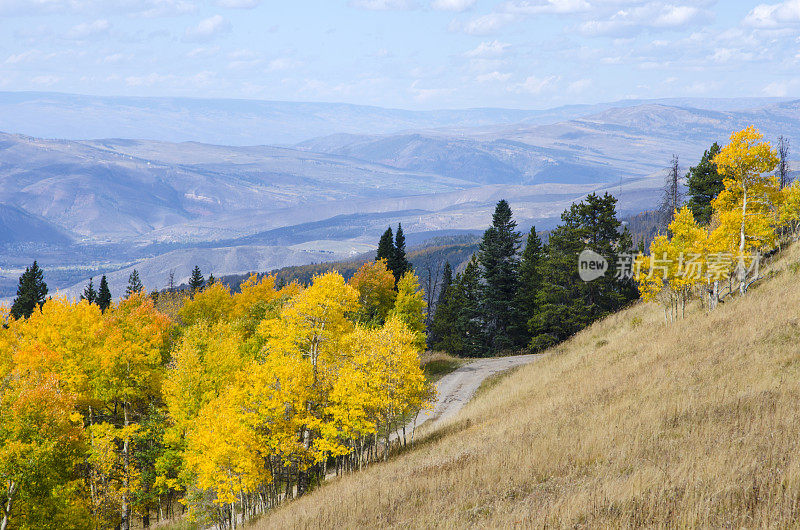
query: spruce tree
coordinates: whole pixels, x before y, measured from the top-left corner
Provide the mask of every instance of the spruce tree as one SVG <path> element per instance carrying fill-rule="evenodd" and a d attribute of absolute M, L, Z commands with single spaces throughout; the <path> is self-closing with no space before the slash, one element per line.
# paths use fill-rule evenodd
<path fill-rule="evenodd" d="M 107 281 L 106 277 L 104 274 L 101 278 L 97 296 L 97 304 L 103 313 L 110 307 L 112 301 L 112 297 L 110 291 Z"/>
<path fill-rule="evenodd" d="M 376 261 L 383 259 L 386 260 L 388 266 L 394 256 L 394 235 L 390 226 L 382 235 L 379 241 L 376 257 Z"/>
<path fill-rule="evenodd" d="M 80 297 L 81 300 L 87 300 L 91 304 L 96 303 L 97 299 L 97 293 L 93 286 L 93 278 L 90 278 L 90 281 L 84 290 Z"/>
<path fill-rule="evenodd" d="M 214 278 L 213 273 L 211 273 L 206 283 L 206 285 L 210 286 L 214 284 L 216 282 L 216 278 Z"/>
<path fill-rule="evenodd" d="M 530 339 L 528 328 L 528 322 L 534 315 L 536 311 L 536 298 L 541 287 L 541 273 L 539 269 L 542 259 L 543 247 L 542 242 L 536 231 L 535 227 L 532 227 L 522 254 L 519 270 L 519 285 L 516 304 L 519 312 L 516 324 L 518 330 L 516 334 L 520 339 L 520 345 L 526 345 Z"/>
<path fill-rule="evenodd" d="M 391 258 L 388 263 L 389 267 L 392 271 L 397 282 L 408 270 L 409 272 L 412 268 L 407 259 L 405 247 L 405 237 L 400 223 L 398 226 L 395 236 Z"/>
<path fill-rule="evenodd" d="M 27 318 L 32 314 L 37 307 L 40 308 L 44 304 L 48 290 L 47 286 L 43 278 L 43 272 L 35 260 L 32 265 L 26 269 L 19 279 L 18 287 L 16 297 L 10 310 L 10 314 L 14 319 Z"/>
<path fill-rule="evenodd" d="M 518 342 L 518 338 L 515 334 L 515 328 L 519 318 L 517 303 L 517 296 L 519 285 L 519 255 L 520 235 L 515 229 L 517 223 L 513 220 L 511 210 L 506 200 L 500 200 L 497 205 L 493 217 L 492 225 L 486 230 L 479 246 L 478 258 L 483 278 L 481 311 L 489 348 L 496 352 L 513 348 Z"/>
<path fill-rule="evenodd" d="M 191 276 L 189 280 L 189 286 L 193 293 L 199 290 L 203 287 L 205 283 L 204 278 L 198 265 L 196 265 L 193 270 Z"/>
<path fill-rule="evenodd" d="M 711 202 L 724 189 L 723 178 L 719 173 L 713 160 L 722 148 L 715 142 L 710 149 L 705 151 L 697 166 L 691 167 L 687 176 L 688 194 L 689 198 L 688 203 L 697 222 L 702 225 L 706 225 L 710 222 L 712 213 Z"/>
<path fill-rule="evenodd" d="M 591 193 L 583 202 L 573 205 L 562 214 L 562 224 L 551 232 L 540 267 L 541 275 L 541 286 L 536 299 L 536 310 L 528 325 L 532 336 L 531 349 L 542 349 L 562 341 L 597 319 L 618 310 L 639 295 L 632 279 L 624 277 L 624 270 L 620 270 L 621 259 L 632 253 L 632 240 L 627 230 L 620 230 L 621 224 L 617 218 L 615 209 L 616 199 L 608 193 L 601 197 Z M 578 265 L 578 255 L 587 247 L 602 256 L 608 261 L 608 268 L 604 275 L 589 282 L 580 279 Z"/>
<path fill-rule="evenodd" d="M 446 334 L 448 329 L 452 323 L 452 309 L 448 302 L 448 298 L 452 295 L 451 291 L 453 282 L 452 269 L 449 262 L 445 262 L 442 279 L 437 300 L 435 306 L 432 320 L 429 332 L 428 341 L 429 346 L 433 349 L 445 349 L 437 347 Z"/>
<path fill-rule="evenodd" d="M 139 276 L 138 272 L 135 268 L 129 276 L 128 285 L 125 294 L 125 298 L 130 298 L 131 295 L 142 292 L 144 288 Z"/>
<path fill-rule="evenodd" d="M 453 318 L 451 330 L 452 353 L 469 357 L 480 357 L 487 355 L 487 338 L 485 334 L 481 299 L 483 295 L 480 276 L 480 267 L 476 255 L 474 255 L 461 275 L 460 275 L 450 302 L 452 304 Z"/>

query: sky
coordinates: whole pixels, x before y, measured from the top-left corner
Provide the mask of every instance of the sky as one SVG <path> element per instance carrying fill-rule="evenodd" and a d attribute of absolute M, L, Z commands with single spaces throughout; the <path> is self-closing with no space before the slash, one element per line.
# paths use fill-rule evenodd
<path fill-rule="evenodd" d="M 170 96 L 340 102 L 412 109 L 491 107 L 538 109 L 573 103 L 593 103 L 630 98 L 692 97 L 800 96 L 800 0 L 766 3 L 738 1 L 523 0 L 0 0 L 0 91 L 49 91 L 101 95 Z"/>

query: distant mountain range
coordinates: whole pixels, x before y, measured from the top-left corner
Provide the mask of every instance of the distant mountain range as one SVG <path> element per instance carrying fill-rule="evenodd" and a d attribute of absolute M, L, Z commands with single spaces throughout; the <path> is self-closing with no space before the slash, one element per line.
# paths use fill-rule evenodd
<path fill-rule="evenodd" d="M 414 111 L 347 104 L 225 99 L 203 99 L 172 97 L 109 97 L 40 92 L 0 92 L 0 130 L 45 138 L 73 139 L 122 138 L 147 139 L 171 142 L 193 141 L 224 145 L 259 145 L 292 144 L 312 138 L 338 133 L 363 134 L 384 134 L 424 129 L 450 127 L 457 128 L 488 127 L 522 122 L 531 125 L 554 123 L 611 109 L 641 105 L 644 100 L 631 100 L 593 105 L 572 105 L 543 110 L 530 110 L 485 108 L 453 110 Z M 748 109 L 782 101 L 788 98 L 741 98 L 725 99 L 677 98 L 651 101 L 665 105 L 727 111 Z"/>
<path fill-rule="evenodd" d="M 449 234 L 480 231 L 488 224 L 495 201 L 508 198 L 522 227 L 552 227 L 565 207 L 593 191 L 609 191 L 619 198 L 622 213 L 636 213 L 655 205 L 667 163 L 677 153 L 685 170 L 714 141 L 725 142 L 731 132 L 755 123 L 770 140 L 780 135 L 800 139 L 800 100 L 747 99 L 733 100 L 664 100 L 567 107 L 545 111 L 490 109 L 418 112 L 343 105 L 242 101 L 95 97 L 52 94 L 0 94 L 0 126 L 11 132 L 0 135 L 0 298 L 7 296 L 24 264 L 38 257 L 60 288 L 107 271 L 118 295 L 131 268 L 139 269 L 147 287 L 162 287 L 169 270 L 175 270 L 177 281 L 183 281 L 195 263 L 216 276 L 345 258 L 367 250 L 387 225 L 402 222 L 406 232 L 421 240 L 425 233 Z M 215 138 L 228 143 L 289 143 L 283 146 L 222 146 L 197 142 Z M 144 136 L 148 132 L 157 139 L 74 139 L 104 132 L 111 136 Z M 39 137 L 67 136 L 73 139 L 46 140 Z"/>

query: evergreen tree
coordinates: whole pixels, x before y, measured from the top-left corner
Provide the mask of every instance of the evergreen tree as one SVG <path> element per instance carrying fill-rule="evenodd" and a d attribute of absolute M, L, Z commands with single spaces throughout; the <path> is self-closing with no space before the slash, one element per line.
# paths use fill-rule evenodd
<path fill-rule="evenodd" d="M 392 271 L 397 282 L 406 272 L 411 270 L 411 266 L 407 259 L 405 247 L 405 237 L 401 226 L 399 223 L 395 236 L 392 254 L 388 264 L 389 267 Z"/>
<path fill-rule="evenodd" d="M 143 291 L 144 287 L 141 281 L 137 270 L 135 268 L 129 276 L 128 286 L 126 287 L 125 297 L 128 298 L 135 293 L 139 293 Z"/>
<path fill-rule="evenodd" d="M 495 208 L 492 225 L 485 231 L 479 247 L 478 258 L 483 278 L 482 295 L 482 320 L 485 326 L 484 332 L 488 338 L 488 347 L 495 351 L 505 350 L 514 347 L 519 339 L 514 335 L 519 316 L 517 305 L 517 296 L 519 285 L 519 255 L 520 235 L 515 229 L 517 223 L 513 220 L 511 210 L 506 200 L 500 200 Z"/>
<path fill-rule="evenodd" d="M 394 235 L 390 226 L 382 235 L 379 241 L 376 257 L 376 262 L 384 258 L 389 265 L 394 256 Z"/>
<path fill-rule="evenodd" d="M 429 332 L 428 341 L 429 346 L 433 349 L 445 349 L 439 346 L 441 341 L 446 334 L 453 320 L 452 315 L 452 308 L 448 300 L 452 295 L 453 282 L 452 269 L 449 262 L 445 262 L 442 280 L 439 291 Z"/>
<path fill-rule="evenodd" d="M 207 281 L 206 285 L 209 286 L 213 285 L 216 281 L 216 278 L 214 278 L 213 273 L 211 273 Z"/>
<path fill-rule="evenodd" d="M 205 285 L 205 281 L 200 269 L 199 266 L 196 265 L 193 270 L 191 276 L 189 280 L 189 286 L 192 292 L 196 292 L 200 290 Z"/>
<path fill-rule="evenodd" d="M 527 344 L 530 339 L 526 324 L 534 315 L 536 311 L 536 298 L 541 287 L 541 273 L 539 269 L 542 260 L 543 248 L 542 242 L 536 231 L 535 227 L 532 227 L 527 239 L 520 263 L 519 274 L 519 286 L 516 303 L 519 313 L 516 325 L 518 329 L 516 334 L 522 338 L 522 343 Z"/>
<path fill-rule="evenodd" d="M 38 306 L 39 309 L 44 304 L 48 290 L 47 286 L 43 278 L 43 272 L 36 260 L 32 265 L 26 269 L 19 279 L 18 287 L 16 297 L 10 310 L 10 316 L 16 319 L 28 318 Z"/>
<path fill-rule="evenodd" d="M 532 349 L 542 349 L 562 341 L 597 319 L 617 310 L 639 295 L 632 279 L 625 277 L 620 258 L 631 254 L 632 240 L 627 230 L 620 231 L 621 224 L 616 217 L 615 207 L 616 199 L 607 193 L 602 197 L 591 194 L 583 202 L 576 204 L 562 214 L 562 224 L 551 233 L 541 264 L 541 287 L 536 298 L 536 312 L 529 322 L 529 329 L 532 335 L 531 344 Z M 608 260 L 608 269 L 604 275 L 590 282 L 580 280 L 578 268 L 578 255 L 588 247 Z"/>
<path fill-rule="evenodd" d="M 84 290 L 80 297 L 81 300 L 87 300 L 91 304 L 96 303 L 97 299 L 97 293 L 93 286 L 93 278 L 90 278 L 90 282 Z"/>
<path fill-rule="evenodd" d="M 105 274 L 101 278 L 97 296 L 97 304 L 103 313 L 110 307 L 112 301 L 112 297 L 108 285 L 107 280 Z"/>
<path fill-rule="evenodd" d="M 453 295 L 449 302 L 452 306 L 454 318 L 451 328 L 451 335 L 449 339 L 452 349 L 446 350 L 458 355 L 473 357 L 485 356 L 487 349 L 487 343 L 482 316 L 482 290 L 480 278 L 480 267 L 476 255 L 474 255 L 456 283 Z"/>
<path fill-rule="evenodd" d="M 689 200 L 688 204 L 696 221 L 702 225 L 706 225 L 710 222 L 712 213 L 711 202 L 724 189 L 723 178 L 719 173 L 713 160 L 721 150 L 720 146 L 715 142 L 710 149 L 705 151 L 698 165 L 690 168 L 687 178 Z"/>

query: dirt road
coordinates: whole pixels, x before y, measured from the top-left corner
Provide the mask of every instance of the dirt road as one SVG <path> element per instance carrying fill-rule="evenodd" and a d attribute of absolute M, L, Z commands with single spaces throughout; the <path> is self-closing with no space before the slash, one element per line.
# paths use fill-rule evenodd
<path fill-rule="evenodd" d="M 472 397 L 483 381 L 492 374 L 532 362 L 541 356 L 532 354 L 498 358 L 478 359 L 457 369 L 441 378 L 437 383 L 437 399 L 433 411 L 427 411 L 420 414 L 416 421 L 417 428 L 424 423 L 430 427 L 455 415 Z"/>

